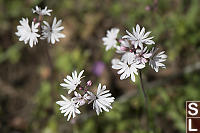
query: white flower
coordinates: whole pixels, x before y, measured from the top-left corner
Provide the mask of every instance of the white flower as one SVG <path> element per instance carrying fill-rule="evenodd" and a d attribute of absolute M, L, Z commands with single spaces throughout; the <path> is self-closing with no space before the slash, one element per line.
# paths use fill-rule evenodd
<path fill-rule="evenodd" d="M 92 103 L 96 98 L 96 95 L 93 93 L 89 91 L 87 91 L 88 97 L 87 95 L 87 100 L 89 100 L 88 104 Z"/>
<path fill-rule="evenodd" d="M 19 30 L 15 33 L 18 37 L 19 35 L 19 41 L 24 41 L 25 45 L 26 44 L 29 42 L 30 47 L 34 47 L 32 46 L 35 45 L 38 43 L 38 39 L 37 38 L 41 36 L 38 33 L 37 35 L 38 30 L 38 26 L 41 24 L 32 22 L 32 26 L 30 28 L 29 23 L 29 22 L 28 18 L 24 19 L 23 17 L 21 21 L 20 19 L 20 24 L 22 25 L 17 26 L 17 30 Z"/>
<path fill-rule="evenodd" d="M 136 58 L 136 56 L 134 52 L 126 52 L 122 55 L 121 60 L 123 62 L 131 62 L 135 60 Z"/>
<path fill-rule="evenodd" d="M 160 66 L 162 68 L 166 68 L 166 67 L 162 62 L 166 61 L 167 55 L 163 53 L 165 53 L 165 51 L 163 51 L 159 53 L 156 55 L 156 53 L 158 50 L 159 49 L 155 49 L 153 47 L 151 51 L 152 55 L 150 58 L 149 64 L 156 72 L 160 71 L 158 70 Z"/>
<path fill-rule="evenodd" d="M 88 99 L 88 94 L 87 93 L 83 95 L 83 96 L 75 91 L 74 93 L 75 97 L 74 97 L 70 100 L 75 101 L 73 102 L 79 106 L 81 106 L 85 104 L 87 99 Z"/>
<path fill-rule="evenodd" d="M 52 10 L 51 9 L 47 9 L 47 5 L 44 9 L 39 8 L 41 7 L 36 6 L 36 9 L 32 9 L 33 14 L 34 13 L 38 13 L 37 14 L 42 16 L 46 15 L 51 16 L 50 12 L 52 12 Z"/>
<path fill-rule="evenodd" d="M 131 46 L 128 40 L 119 40 L 120 44 L 120 46 L 116 46 L 116 50 L 117 48 L 116 52 L 120 54 L 125 53 L 127 49 L 130 49 L 131 47 Z"/>
<path fill-rule="evenodd" d="M 41 39 L 46 39 L 47 37 L 48 43 L 52 42 L 50 43 L 55 44 L 56 40 L 58 43 L 59 39 L 60 38 L 64 38 L 65 36 L 64 34 L 60 33 L 64 28 L 65 27 L 61 26 L 62 20 L 60 20 L 57 22 L 56 22 L 57 20 L 55 16 L 53 22 L 52 26 L 50 26 L 48 22 L 44 21 L 42 22 L 46 25 L 42 26 L 42 35 Z"/>
<path fill-rule="evenodd" d="M 121 74 L 120 78 L 121 80 L 126 79 L 131 76 L 131 79 L 134 83 L 135 81 L 135 74 L 138 75 L 138 73 L 137 69 L 141 69 L 145 67 L 145 65 L 144 64 L 140 64 L 136 61 L 133 61 L 136 59 L 128 55 L 132 55 L 132 53 L 127 53 L 126 55 L 127 59 L 123 58 L 125 59 L 122 61 L 121 61 L 118 59 L 114 59 L 112 62 L 112 68 L 115 69 L 119 70 L 118 73 L 119 74 Z"/>
<path fill-rule="evenodd" d="M 79 74 L 79 76 L 76 71 L 72 72 L 72 77 L 68 75 L 67 75 L 66 79 L 63 80 L 67 83 L 62 83 L 60 84 L 63 88 L 64 86 L 64 89 L 69 89 L 68 94 L 69 94 L 76 89 L 76 88 L 81 82 L 82 77 L 83 79 L 82 75 L 84 71 L 83 69 Z"/>
<path fill-rule="evenodd" d="M 95 109 L 97 114 L 97 115 L 104 110 L 104 111 L 109 112 L 109 109 L 113 109 L 112 108 L 111 104 L 113 103 L 115 98 L 113 97 L 111 97 L 111 93 L 108 92 L 111 90 L 106 90 L 106 86 L 104 84 L 101 88 L 101 84 L 98 85 L 97 94 L 95 95 L 91 92 L 88 91 L 88 94 L 91 96 L 87 98 L 91 99 L 89 100 L 91 101 L 87 104 L 91 104 L 89 103 L 93 102 L 93 109 Z"/>
<path fill-rule="evenodd" d="M 151 32 L 149 32 L 145 33 L 145 28 L 143 27 L 140 32 L 140 27 L 137 23 L 136 27 L 136 31 L 134 27 L 133 28 L 133 34 L 129 33 L 131 32 L 126 31 L 128 35 L 126 35 L 122 37 L 124 39 L 125 38 L 130 40 L 136 49 L 139 45 L 142 50 L 143 48 L 143 44 L 152 45 L 150 44 L 155 44 L 155 43 L 152 39 L 154 38 L 152 37 L 148 37 Z"/>
<path fill-rule="evenodd" d="M 77 107 L 76 105 L 71 99 L 71 101 L 67 99 L 67 98 L 62 95 L 61 96 L 63 100 L 61 101 L 57 101 L 56 103 L 61 106 L 60 109 L 62 114 L 63 112 L 65 117 L 66 116 L 68 115 L 67 121 L 69 121 L 69 120 L 71 117 L 71 115 L 74 119 L 76 116 L 76 114 L 80 114 L 81 113 L 78 109 L 78 105 Z"/>
<path fill-rule="evenodd" d="M 148 58 L 150 58 L 152 54 L 153 53 L 148 53 L 147 47 L 143 48 L 145 49 L 137 49 L 136 52 L 136 61 L 138 61 L 140 63 L 144 64 L 148 62 Z"/>
<path fill-rule="evenodd" d="M 119 30 L 118 28 L 112 28 L 111 30 L 107 30 L 107 32 L 106 37 L 104 37 L 102 38 L 103 42 L 106 47 L 106 51 L 112 48 L 112 47 L 116 47 L 117 41 L 116 39 L 118 34 Z"/>

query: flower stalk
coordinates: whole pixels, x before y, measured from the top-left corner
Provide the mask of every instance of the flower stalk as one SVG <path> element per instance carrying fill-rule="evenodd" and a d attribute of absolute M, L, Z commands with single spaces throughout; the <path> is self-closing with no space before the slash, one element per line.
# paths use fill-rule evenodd
<path fill-rule="evenodd" d="M 145 90 L 142 76 L 142 72 L 143 71 L 139 70 L 139 75 L 141 88 L 144 96 L 144 99 L 145 111 L 146 123 L 147 127 L 146 131 L 147 129 L 147 133 L 149 133 L 149 114 L 148 116 L 149 112 L 148 101 L 148 97 Z"/>
<path fill-rule="evenodd" d="M 144 96 L 144 101 L 146 109 L 148 105 L 148 100 L 147 95 L 145 91 L 144 84 L 143 83 L 142 72 L 143 71 L 139 70 L 139 75 L 141 88 Z"/>

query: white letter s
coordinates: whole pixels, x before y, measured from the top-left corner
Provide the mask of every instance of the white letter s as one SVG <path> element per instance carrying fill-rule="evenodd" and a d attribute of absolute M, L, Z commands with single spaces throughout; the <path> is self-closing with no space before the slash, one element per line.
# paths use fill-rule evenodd
<path fill-rule="evenodd" d="M 188 111 L 189 115 L 191 115 L 194 116 L 198 114 L 198 110 L 197 107 L 199 106 L 196 103 L 189 103 L 189 105 L 188 106 L 190 110 Z M 194 111 L 194 113 L 191 112 L 190 110 L 193 110 Z M 195 107 L 192 107 L 193 104 Z M 196 107 L 196 108 L 195 107 Z"/>

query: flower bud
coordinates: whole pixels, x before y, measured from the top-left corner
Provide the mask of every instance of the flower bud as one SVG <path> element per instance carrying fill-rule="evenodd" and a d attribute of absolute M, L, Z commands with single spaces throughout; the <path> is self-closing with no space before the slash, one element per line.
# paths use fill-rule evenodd
<path fill-rule="evenodd" d="M 150 11 L 151 9 L 151 7 L 149 5 L 145 7 L 145 9 L 146 11 Z"/>
<path fill-rule="evenodd" d="M 86 84 L 88 85 L 86 86 L 91 86 L 92 85 L 92 81 L 90 80 L 89 81 L 88 80 Z"/>
<path fill-rule="evenodd" d="M 36 23 L 37 22 L 37 18 L 33 18 L 33 22 Z"/>
<path fill-rule="evenodd" d="M 88 88 L 85 88 L 84 91 L 87 92 L 88 90 Z"/>
<path fill-rule="evenodd" d="M 132 53 L 133 51 L 133 49 L 131 49 L 128 51 Z"/>
<path fill-rule="evenodd" d="M 119 41 L 121 44 L 124 40 L 123 39 L 119 39 Z"/>
<path fill-rule="evenodd" d="M 128 49 L 130 50 L 128 51 L 132 53 L 137 51 L 136 50 L 135 48 L 130 48 L 132 49 Z"/>
<path fill-rule="evenodd" d="M 120 50 L 125 51 L 127 51 L 128 48 L 124 46 L 120 46 Z"/>
<path fill-rule="evenodd" d="M 79 90 L 83 90 L 83 87 L 79 87 Z"/>

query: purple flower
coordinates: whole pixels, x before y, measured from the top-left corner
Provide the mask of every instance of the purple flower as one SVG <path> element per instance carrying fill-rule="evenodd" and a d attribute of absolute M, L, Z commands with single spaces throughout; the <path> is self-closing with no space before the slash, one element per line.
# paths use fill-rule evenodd
<path fill-rule="evenodd" d="M 96 76 L 100 76 L 103 72 L 105 68 L 105 64 L 101 61 L 96 61 L 98 62 L 95 62 L 93 66 L 92 71 Z"/>

